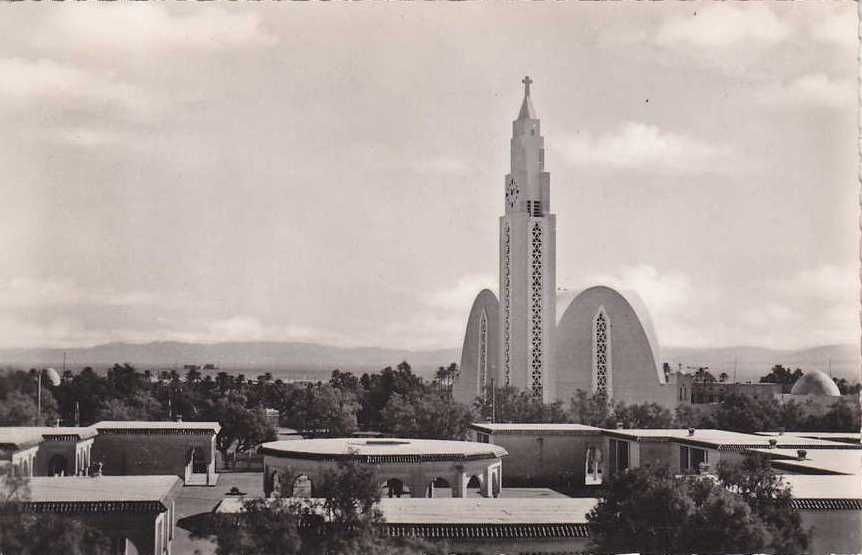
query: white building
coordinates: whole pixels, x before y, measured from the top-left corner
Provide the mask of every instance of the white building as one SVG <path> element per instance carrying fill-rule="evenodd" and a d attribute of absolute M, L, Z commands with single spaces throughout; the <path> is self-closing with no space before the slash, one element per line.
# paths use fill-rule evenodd
<path fill-rule="evenodd" d="M 489 290 L 481 290 L 472 307 L 463 344 L 460 375 L 453 391 L 456 399 L 467 404 L 485 394 L 491 383 L 531 391 L 547 403 L 557 400 L 568 402 L 578 389 L 631 403 L 649 401 L 672 407 L 676 404 L 676 386 L 667 384 L 657 356 L 657 345 L 646 310 L 634 294 L 626 297 L 608 287 L 591 287 L 573 298 L 557 326 L 556 255 L 556 215 L 550 212 L 550 174 L 545 170 L 544 142 L 538 117 L 532 103 L 530 77 L 524 77 L 524 96 L 518 115 L 512 126 L 510 170 L 504 180 L 505 212 L 499 221 L 499 299 Z"/>

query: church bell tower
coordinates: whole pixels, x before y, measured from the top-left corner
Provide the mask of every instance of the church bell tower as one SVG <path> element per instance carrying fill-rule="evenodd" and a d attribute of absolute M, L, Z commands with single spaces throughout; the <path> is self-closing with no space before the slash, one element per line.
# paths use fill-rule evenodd
<path fill-rule="evenodd" d="M 504 181 L 505 213 L 500 219 L 500 351 L 499 360 L 500 383 L 531 391 L 547 402 L 555 400 L 552 343 L 555 324 L 555 248 L 556 218 L 550 211 L 550 175 L 544 168 L 544 140 L 541 134 L 540 123 L 532 104 L 531 95 L 532 80 L 528 76 L 523 79 L 524 97 L 519 113 L 513 123 L 510 170 Z"/>

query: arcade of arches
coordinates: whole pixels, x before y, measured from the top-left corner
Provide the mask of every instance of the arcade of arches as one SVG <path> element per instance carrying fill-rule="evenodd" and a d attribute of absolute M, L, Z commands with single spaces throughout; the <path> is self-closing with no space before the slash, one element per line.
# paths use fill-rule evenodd
<path fill-rule="evenodd" d="M 350 461 L 372 469 L 380 482 L 383 497 L 435 497 L 435 489 L 450 488 L 452 497 L 466 497 L 471 488 L 484 497 L 496 497 L 500 494 L 502 478 L 502 457 L 508 453 L 499 446 L 470 442 L 455 441 L 391 439 L 378 440 L 339 438 L 330 439 L 279 441 L 264 444 L 259 451 L 264 455 L 264 492 L 268 497 L 275 491 L 285 491 L 287 495 L 314 497 L 318 488 L 328 475 L 336 471 L 340 462 Z M 284 488 L 283 479 L 291 480 L 290 487 Z"/>

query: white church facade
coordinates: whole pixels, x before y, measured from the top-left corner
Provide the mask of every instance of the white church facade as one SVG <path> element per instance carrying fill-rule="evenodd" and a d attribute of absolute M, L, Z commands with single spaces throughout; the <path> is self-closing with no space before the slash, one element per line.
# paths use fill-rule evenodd
<path fill-rule="evenodd" d="M 650 401 L 669 407 L 676 406 L 677 386 L 668 384 L 658 357 L 657 344 L 649 317 L 642 302 L 633 293 L 626 296 L 605 286 L 592 287 L 575 296 L 558 321 L 556 274 L 556 215 L 551 212 L 550 173 L 545 169 L 544 143 L 540 123 L 531 100 L 531 79 L 525 76 L 523 102 L 512 128 L 510 170 L 504 179 L 505 211 L 499 222 L 499 298 L 487 288 L 478 294 L 470 311 L 461 356 L 460 374 L 452 393 L 458 401 L 468 403 L 485 394 L 490 386 L 511 386 L 534 393 L 547 403 L 559 400 L 567 403 L 579 389 L 629 403 Z"/>

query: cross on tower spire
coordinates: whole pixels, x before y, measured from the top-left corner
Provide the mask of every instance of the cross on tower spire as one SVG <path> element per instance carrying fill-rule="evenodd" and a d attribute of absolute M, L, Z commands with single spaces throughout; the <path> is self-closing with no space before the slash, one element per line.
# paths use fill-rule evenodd
<path fill-rule="evenodd" d="M 538 119 L 532 104 L 530 94 L 530 87 L 533 81 L 527 74 L 521 81 L 524 85 L 524 97 L 521 108 L 519 112 L 518 119 Z"/>
<path fill-rule="evenodd" d="M 530 86 L 533 82 L 533 80 L 528 75 L 523 78 L 521 82 L 525 85 L 525 97 L 529 97 L 530 95 Z"/>

